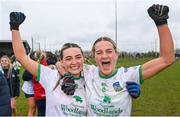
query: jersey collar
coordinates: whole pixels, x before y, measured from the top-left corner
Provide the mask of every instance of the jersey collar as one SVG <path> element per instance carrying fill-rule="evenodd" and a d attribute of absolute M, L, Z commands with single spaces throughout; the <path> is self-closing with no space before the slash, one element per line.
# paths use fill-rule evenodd
<path fill-rule="evenodd" d="M 111 75 L 107 76 L 102 76 L 99 71 L 99 74 L 100 78 L 104 79 L 108 79 L 111 78 L 116 75 L 116 74 L 118 70 L 116 68 L 112 73 Z"/>

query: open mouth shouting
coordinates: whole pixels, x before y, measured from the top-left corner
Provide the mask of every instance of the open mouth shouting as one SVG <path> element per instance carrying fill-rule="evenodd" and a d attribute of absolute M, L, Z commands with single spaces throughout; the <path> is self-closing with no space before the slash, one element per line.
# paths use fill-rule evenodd
<path fill-rule="evenodd" d="M 103 61 L 102 63 L 101 61 L 101 65 L 103 69 L 104 70 L 109 70 L 110 68 L 111 62 L 109 61 Z"/>
<path fill-rule="evenodd" d="M 104 76 L 108 76 L 112 74 L 113 68 L 112 62 L 108 60 L 106 61 L 104 61 L 100 62 L 99 66 L 100 70 L 100 74 Z"/>

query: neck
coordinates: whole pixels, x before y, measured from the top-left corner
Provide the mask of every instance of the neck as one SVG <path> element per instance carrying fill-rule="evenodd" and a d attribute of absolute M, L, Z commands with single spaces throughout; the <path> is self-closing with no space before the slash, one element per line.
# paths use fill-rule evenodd
<path fill-rule="evenodd" d="M 109 78 L 113 76 L 117 73 L 117 69 L 114 69 L 111 73 L 106 75 L 101 72 L 99 73 L 100 77 L 104 78 L 106 78 L 104 79 Z"/>
<path fill-rule="evenodd" d="M 77 74 L 73 74 L 74 78 L 80 78 L 81 77 L 81 73 Z"/>

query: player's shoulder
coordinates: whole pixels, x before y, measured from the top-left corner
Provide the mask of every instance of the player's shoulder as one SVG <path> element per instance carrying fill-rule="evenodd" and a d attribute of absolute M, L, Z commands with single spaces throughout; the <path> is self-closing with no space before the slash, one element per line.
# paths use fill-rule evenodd
<path fill-rule="evenodd" d="M 84 64 L 83 66 L 83 70 L 94 70 L 98 68 L 94 65 L 92 65 Z"/>
<path fill-rule="evenodd" d="M 117 68 L 120 70 L 125 70 L 125 71 L 133 69 L 131 70 L 135 70 L 138 69 L 142 66 L 140 65 L 134 65 L 136 66 L 123 67 Z"/>
<path fill-rule="evenodd" d="M 118 72 L 121 74 L 128 73 L 135 71 L 139 71 L 139 70 L 141 67 L 141 65 L 137 65 L 137 66 L 123 67 L 118 68 Z"/>

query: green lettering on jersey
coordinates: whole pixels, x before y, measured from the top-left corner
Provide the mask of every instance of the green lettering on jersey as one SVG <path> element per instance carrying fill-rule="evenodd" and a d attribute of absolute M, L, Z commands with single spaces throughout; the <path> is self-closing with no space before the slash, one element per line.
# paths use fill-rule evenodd
<path fill-rule="evenodd" d="M 98 107 L 95 105 L 91 104 L 91 108 L 96 115 L 97 113 L 97 116 L 118 116 L 124 111 L 122 109 L 118 108 L 114 108 L 102 107 Z"/>
<path fill-rule="evenodd" d="M 61 108 L 64 114 L 71 116 L 86 116 L 87 112 L 86 114 L 86 111 L 79 110 L 79 108 L 74 107 L 73 109 L 72 106 L 62 105 L 61 104 Z"/>

